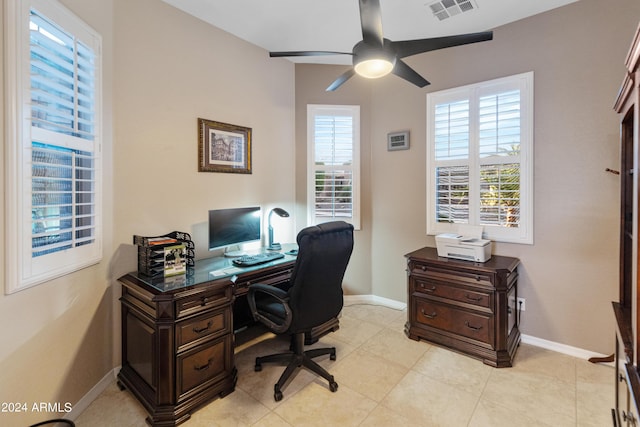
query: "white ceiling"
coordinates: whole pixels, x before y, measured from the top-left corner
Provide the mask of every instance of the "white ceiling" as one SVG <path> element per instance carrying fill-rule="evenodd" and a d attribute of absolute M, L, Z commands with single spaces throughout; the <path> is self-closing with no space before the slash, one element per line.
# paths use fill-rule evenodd
<path fill-rule="evenodd" d="M 354 45 L 362 39 L 360 24 L 358 0 L 161 0 L 198 18 L 268 51 L 317 50 L 351 52 Z M 473 0 L 477 8 L 441 21 L 433 15 L 429 6 L 434 0 L 380 0 L 381 5 L 384 36 L 393 41 L 416 39 L 484 31 L 571 3 L 578 0 Z M 333 55 L 331 56 L 291 58 L 294 62 L 309 62 L 329 64 L 351 64 L 351 55 Z"/>

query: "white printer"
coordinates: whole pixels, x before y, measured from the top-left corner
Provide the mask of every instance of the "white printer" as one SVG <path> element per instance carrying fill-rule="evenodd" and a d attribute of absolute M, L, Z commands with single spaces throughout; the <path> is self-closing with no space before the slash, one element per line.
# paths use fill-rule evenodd
<path fill-rule="evenodd" d="M 491 257 L 492 244 L 490 240 L 482 239 L 483 226 L 458 225 L 458 233 L 444 233 L 435 236 L 438 256 L 478 262 L 487 262 Z"/>

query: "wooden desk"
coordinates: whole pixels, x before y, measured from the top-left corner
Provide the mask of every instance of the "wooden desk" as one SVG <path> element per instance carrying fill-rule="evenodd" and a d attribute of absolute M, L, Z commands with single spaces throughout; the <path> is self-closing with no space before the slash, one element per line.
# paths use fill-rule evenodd
<path fill-rule="evenodd" d="M 276 286 L 289 280 L 296 258 L 286 254 L 282 259 L 255 266 L 242 268 L 235 267 L 230 258 L 218 257 L 197 261 L 194 268 L 186 275 L 154 279 L 135 272 L 127 274 L 118 280 L 122 285 L 121 309 L 122 315 L 122 367 L 117 377 L 120 388 L 128 388 L 143 405 L 149 414 L 147 421 L 151 426 L 174 426 L 189 419 L 192 411 L 217 397 L 224 397 L 234 390 L 237 378 L 234 357 L 234 302 L 244 297 L 250 284 L 259 282 Z M 338 328 L 338 319 L 333 320 L 308 334 L 307 341 L 312 342 L 325 333 Z"/>

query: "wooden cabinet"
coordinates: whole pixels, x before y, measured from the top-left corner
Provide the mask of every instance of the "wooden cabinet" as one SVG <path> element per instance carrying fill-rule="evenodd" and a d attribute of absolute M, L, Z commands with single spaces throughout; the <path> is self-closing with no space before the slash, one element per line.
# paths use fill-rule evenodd
<path fill-rule="evenodd" d="M 620 180 L 621 190 L 620 227 L 620 272 L 619 301 L 612 304 L 616 322 L 616 350 L 615 355 L 616 377 L 616 406 L 612 410 L 613 426 L 638 426 L 638 408 L 640 404 L 640 374 L 638 370 L 638 344 L 640 340 L 640 320 L 638 310 L 640 279 L 638 269 L 638 259 L 640 252 L 638 236 L 639 191 L 638 170 L 638 155 L 640 124 L 640 26 L 635 35 L 626 59 L 625 66 L 627 71 L 614 106 L 615 111 L 621 115 L 621 161 Z"/>
<path fill-rule="evenodd" d="M 512 367 L 513 358 L 520 340 L 515 304 L 517 297 L 517 267 L 520 261 L 515 258 L 494 256 L 484 264 L 438 257 L 436 248 L 423 248 L 406 255 L 408 264 L 408 320 L 404 332 L 414 340 L 423 339 L 482 360 L 486 364 L 496 367 Z"/>
<path fill-rule="evenodd" d="M 122 310 L 122 368 L 118 376 L 120 385 L 126 387 L 138 398 L 149 414 L 148 423 L 154 426 L 173 426 L 188 419 L 192 410 L 218 396 L 224 396 L 234 390 L 236 379 L 233 351 L 232 309 L 233 290 L 231 281 L 212 282 L 171 292 L 162 293 L 154 292 L 145 282 L 134 275 L 126 275 L 120 279 L 122 286 L 121 306 Z"/>

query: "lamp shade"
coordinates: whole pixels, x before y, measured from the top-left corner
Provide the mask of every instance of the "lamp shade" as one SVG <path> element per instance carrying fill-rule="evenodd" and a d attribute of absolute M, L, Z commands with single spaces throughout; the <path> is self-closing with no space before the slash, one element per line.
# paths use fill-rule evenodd
<path fill-rule="evenodd" d="M 393 51 L 390 47 L 387 40 L 385 46 L 379 47 L 374 47 L 363 42 L 358 43 L 354 48 L 353 53 L 353 65 L 356 73 L 366 78 L 377 78 L 382 77 L 388 74 L 393 70 L 396 61 L 396 57 Z"/>

